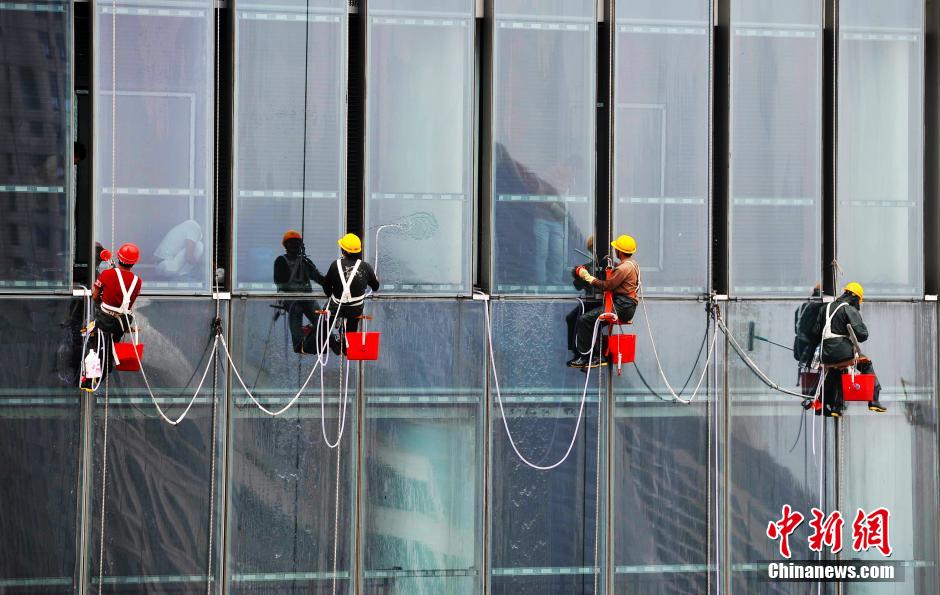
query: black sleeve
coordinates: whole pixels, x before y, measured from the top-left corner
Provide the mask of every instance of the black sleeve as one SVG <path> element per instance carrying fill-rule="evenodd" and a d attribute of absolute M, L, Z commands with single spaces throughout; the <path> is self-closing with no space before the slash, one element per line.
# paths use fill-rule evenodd
<path fill-rule="evenodd" d="M 815 350 L 816 346 L 818 346 L 821 341 L 822 335 L 822 331 L 825 325 L 826 309 L 827 308 L 823 307 L 818 310 L 815 322 L 809 330 L 807 334 L 807 338 L 809 341 L 809 347 Z"/>
<path fill-rule="evenodd" d="M 288 264 L 283 256 L 278 256 L 274 262 L 274 283 L 277 285 L 281 285 L 290 281 L 290 270 Z"/>
<path fill-rule="evenodd" d="M 308 258 L 304 256 L 309 278 L 316 283 L 323 287 L 326 282 L 325 278 L 320 272 L 314 263 Z"/>
<path fill-rule="evenodd" d="M 365 268 L 367 276 L 367 281 L 370 288 L 374 291 L 379 291 L 380 283 L 371 265 L 363 260 L 361 268 Z"/>
<path fill-rule="evenodd" d="M 869 335 L 869 332 L 859 312 L 853 307 L 849 305 L 845 307 L 847 319 L 847 323 L 851 324 L 859 343 L 866 341 Z"/>
<path fill-rule="evenodd" d="M 333 296 L 333 288 L 339 286 L 337 265 L 335 261 L 333 261 L 330 266 L 325 276 L 321 285 L 326 296 Z"/>

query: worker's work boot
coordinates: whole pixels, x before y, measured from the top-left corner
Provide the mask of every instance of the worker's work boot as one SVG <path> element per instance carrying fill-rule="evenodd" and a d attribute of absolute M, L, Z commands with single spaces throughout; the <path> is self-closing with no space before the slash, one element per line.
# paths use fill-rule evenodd
<path fill-rule="evenodd" d="M 883 413 L 887 411 L 886 407 L 881 404 L 879 400 L 874 400 L 868 403 L 868 407 L 869 411 L 880 413 Z"/>
<path fill-rule="evenodd" d="M 590 368 L 594 368 L 607 365 L 607 361 L 599 356 L 594 354 L 587 365 L 581 367 Z"/>
<path fill-rule="evenodd" d="M 568 361 L 566 365 L 573 368 L 583 368 L 587 366 L 590 362 L 589 358 L 584 355 L 579 355 L 573 359 Z"/>

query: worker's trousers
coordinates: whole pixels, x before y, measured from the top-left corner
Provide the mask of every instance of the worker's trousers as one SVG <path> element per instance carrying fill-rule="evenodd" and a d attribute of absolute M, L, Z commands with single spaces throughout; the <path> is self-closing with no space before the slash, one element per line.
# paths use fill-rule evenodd
<path fill-rule="evenodd" d="M 316 323 L 318 315 L 316 311 L 320 309 L 318 302 L 314 300 L 297 300 L 295 301 L 284 301 L 283 305 L 287 312 L 288 322 L 289 329 L 294 350 L 298 351 L 304 340 L 303 327 L 303 320 L 305 316 L 312 325 Z"/>
<path fill-rule="evenodd" d="M 574 352 L 578 356 L 578 346 L 576 342 L 577 332 L 577 323 L 580 316 L 585 313 L 601 305 L 602 301 L 592 298 L 590 299 L 582 299 L 583 307 L 580 304 L 572 310 L 566 316 L 568 350 Z M 590 344 L 586 344 L 582 346 L 582 350 L 586 351 Z"/>
<path fill-rule="evenodd" d="M 603 304 L 586 312 L 577 318 L 576 346 L 581 352 L 585 352 L 590 348 L 595 324 L 597 320 L 604 312 Z M 613 298 L 614 308 L 617 313 L 620 323 L 627 323 L 633 319 L 637 306 L 637 301 L 623 295 L 615 294 Z M 601 329 L 599 329 L 596 343 L 600 346 L 600 337 Z"/>

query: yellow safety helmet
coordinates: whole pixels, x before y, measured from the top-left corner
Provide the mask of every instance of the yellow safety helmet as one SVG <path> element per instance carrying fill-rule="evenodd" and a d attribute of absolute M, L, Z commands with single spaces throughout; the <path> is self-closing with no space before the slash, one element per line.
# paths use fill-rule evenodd
<path fill-rule="evenodd" d="M 636 252 L 637 244 L 634 238 L 628 235 L 621 235 L 611 243 L 612 247 L 621 252 L 631 255 Z"/>
<path fill-rule="evenodd" d="M 856 282 L 850 282 L 844 286 L 844 291 L 852 293 L 858 297 L 861 302 L 863 300 L 864 292 L 862 285 Z"/>
<path fill-rule="evenodd" d="M 345 252 L 352 254 L 360 253 L 362 248 L 360 239 L 356 234 L 348 233 L 338 240 L 338 244 Z"/>

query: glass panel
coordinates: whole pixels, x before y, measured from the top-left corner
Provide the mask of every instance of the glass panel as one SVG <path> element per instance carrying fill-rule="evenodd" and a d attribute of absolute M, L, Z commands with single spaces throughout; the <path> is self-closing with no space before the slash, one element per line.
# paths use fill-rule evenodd
<path fill-rule="evenodd" d="M 473 150 L 472 146 L 474 9 L 473 1 L 464 0 L 457 13 L 440 14 L 440 8 L 407 10 L 412 2 L 387 1 L 369 4 L 369 25 L 366 206 L 367 239 L 375 239 L 376 262 L 380 269 L 383 289 L 406 293 L 465 292 L 469 288 L 471 271 Z"/>
<path fill-rule="evenodd" d="M 352 563 L 356 480 L 356 367 L 351 367 L 346 420 L 340 448 L 332 451 L 323 441 L 323 420 L 329 441 L 337 441 L 340 412 L 341 377 L 337 358 L 330 358 L 322 385 L 318 371 L 294 406 L 278 418 L 272 418 L 260 411 L 244 392 L 238 380 L 233 381 L 231 451 L 231 477 L 228 532 L 230 545 L 228 555 L 231 578 L 230 588 L 233 593 L 351 593 L 349 577 Z M 294 354 L 287 320 L 270 300 L 239 300 L 233 309 L 232 359 L 249 389 L 268 409 L 280 409 L 298 392 L 317 358 Z M 321 419 L 321 386 L 325 388 L 325 420 Z"/>
<path fill-rule="evenodd" d="M 378 361 L 364 365 L 364 388 L 367 401 L 363 448 L 363 591 L 370 593 L 427 593 L 474 594 L 482 591 L 483 481 L 484 326 L 481 302 L 464 301 L 404 302 L 374 301 L 370 307 L 376 318 L 374 328 L 382 332 L 382 352 Z"/>
<path fill-rule="evenodd" d="M 213 38 L 211 0 L 200 0 L 167 10 L 164 2 L 130 2 L 118 0 L 116 22 L 110 2 L 96 4 L 95 43 L 95 177 L 96 241 L 115 250 L 124 242 L 135 242 L 141 249 L 141 259 L 136 269 L 146 281 L 143 291 L 208 291 L 212 258 L 212 133 L 213 71 L 211 46 Z M 116 46 L 112 39 L 112 26 L 117 32 Z M 112 107 L 116 113 L 116 124 L 112 128 Z M 113 85 L 118 100 L 112 105 Z M 116 64 L 114 81 L 112 75 L 112 58 Z"/>
<path fill-rule="evenodd" d="M 594 122 L 596 75 L 595 64 L 596 26 L 593 1 L 533 2 L 528 0 L 496 1 L 494 63 L 492 172 L 494 288 L 496 293 L 572 293 L 570 270 L 585 261 L 580 252 L 593 228 L 594 198 Z"/>
<path fill-rule="evenodd" d="M 709 0 L 693 2 L 657 4 L 655 12 L 650 5 L 626 3 L 617 5 L 615 91 L 614 234 L 629 233 L 637 239 L 640 249 L 638 256 L 643 265 L 644 284 L 647 294 L 673 294 L 704 293 L 707 285 L 708 262 L 709 178 Z"/>
<path fill-rule="evenodd" d="M 794 0 L 790 2 L 771 2 L 767 0 L 743 0 L 733 3 L 731 52 L 732 56 L 731 165 L 731 286 L 736 295 L 800 295 L 819 280 L 821 265 L 820 211 L 821 117 L 821 63 L 822 41 L 820 0 Z"/>
<path fill-rule="evenodd" d="M 0 592 L 41 594 L 74 592 L 77 515 L 81 427 L 80 422 L 81 402 L 77 374 L 81 353 L 80 329 L 84 320 L 80 302 L 66 299 L 0 299 L 0 328 L 5 330 L 0 346 L 0 458 L 0 473 L 4 484 L 0 497 Z"/>
<path fill-rule="evenodd" d="M 283 251 L 280 238 L 287 229 L 296 229 L 305 235 L 306 254 L 325 272 L 330 261 L 337 256 L 336 241 L 344 227 L 347 29 L 347 2 L 336 0 L 315 0 L 307 4 L 302 0 L 286 3 L 281 0 L 236 2 L 236 180 L 235 287 L 241 291 L 274 291 L 273 262 Z"/>
<path fill-rule="evenodd" d="M 889 409 L 885 414 L 870 413 L 863 403 L 851 403 L 841 424 L 840 463 L 845 469 L 840 485 L 843 495 L 839 507 L 846 519 L 847 539 L 851 534 L 851 526 L 859 507 L 868 513 L 881 506 L 890 511 L 889 535 L 893 553 L 890 560 L 905 562 L 904 582 L 885 585 L 849 583 L 846 588 L 847 593 L 935 593 L 939 590 L 937 526 L 938 520 L 938 484 L 936 370 L 937 355 L 936 334 L 936 304 L 902 304 L 866 303 L 861 310 L 871 335 L 862 348 L 870 358 L 882 387 L 880 401 Z M 873 550 L 863 553 L 851 552 L 851 557 L 871 560 L 884 559 L 880 552 Z"/>
<path fill-rule="evenodd" d="M 495 393 L 491 412 L 490 543 L 492 592 L 499 594 L 538 593 L 597 593 L 596 580 L 603 584 L 602 564 L 604 536 L 598 503 L 598 468 L 604 463 L 598 423 L 598 397 L 606 388 L 594 369 L 587 390 L 587 403 L 573 450 L 563 465 L 547 471 L 534 470 L 521 462 L 509 444 Z M 586 385 L 583 372 L 563 365 L 570 355 L 562 319 L 578 302 L 556 301 L 493 301 L 492 328 L 496 362 L 508 426 L 519 449 L 534 464 L 549 465 L 558 461 L 566 452 L 576 425 L 580 400 Z"/>
<path fill-rule="evenodd" d="M 918 295 L 923 293 L 923 73 L 924 34 L 921 1 L 905 0 L 887 5 L 869 0 L 840 3 L 838 140 L 837 237 L 838 259 L 848 278 L 862 283 L 869 295 Z"/>
<path fill-rule="evenodd" d="M 687 400 L 694 395 L 691 405 L 677 404 L 662 381 L 649 345 L 646 316 L 637 316 L 636 323 L 626 331 L 638 335 L 637 364 L 624 366 L 622 376 L 615 378 L 613 385 L 617 406 L 614 430 L 613 503 L 615 579 L 619 592 L 668 593 L 672 592 L 693 593 L 707 591 L 708 522 L 715 509 L 715 499 L 709 484 L 709 467 L 713 447 L 709 440 L 709 387 L 714 377 L 705 378 L 697 395 L 695 389 L 708 359 L 711 334 L 706 335 L 706 314 L 702 305 L 694 302 L 649 302 L 647 306 L 659 356 L 671 385 Z"/>
<path fill-rule="evenodd" d="M 183 421 L 173 427 L 159 416 L 139 372 L 113 372 L 96 393 L 94 425 L 92 503 L 89 559 L 91 580 L 88 589 L 97 590 L 103 576 L 103 591 L 114 593 L 139 593 L 143 588 L 178 593 L 206 593 L 210 546 L 216 552 L 219 541 L 210 542 L 210 525 L 216 533 L 221 512 L 217 504 L 210 520 L 211 494 L 220 495 L 216 480 L 222 477 L 219 451 L 224 428 L 224 367 L 219 365 L 216 391 L 211 370 L 195 403 Z M 150 386 L 168 417 L 175 420 L 186 409 L 207 366 L 212 339 L 211 323 L 215 316 L 215 305 L 212 301 L 139 299 L 134 308 L 144 350 L 143 364 Z M 106 461 L 104 519 L 102 524 L 102 475 Z M 100 565 L 99 551 L 102 527 L 104 536 L 104 565 Z M 217 555 L 211 562 L 213 580 L 219 580 Z M 213 421 L 212 395 L 221 403 Z M 212 461 L 213 435 L 216 439 L 216 462 Z"/>
<path fill-rule="evenodd" d="M 833 420 L 812 415 L 802 409 L 800 398 L 768 389 L 732 351 L 728 373 L 730 408 L 730 435 L 727 449 L 730 471 L 727 518 L 725 526 L 730 538 L 733 591 L 742 593 L 761 592 L 767 590 L 766 565 L 762 561 L 779 560 L 778 543 L 765 536 L 768 523 L 780 520 L 783 506 L 787 504 L 810 520 L 813 505 L 827 511 L 836 509 L 828 476 L 834 472 L 832 454 Z M 730 328 L 756 364 L 781 386 L 798 392 L 798 363 L 788 345 L 793 343 L 795 314 L 802 302 L 742 302 L 729 305 L 727 318 Z M 789 540 L 793 560 L 817 558 L 807 545 L 810 530 L 807 521 L 798 528 Z M 789 583 L 787 592 L 816 594 L 818 585 L 811 583 Z M 820 445 L 825 433 L 825 449 Z"/>
<path fill-rule="evenodd" d="M 0 136 L 4 141 L 0 146 L 0 208 L 4 212 L 0 227 L 0 289 L 35 289 L 50 290 L 69 286 L 73 248 L 71 242 L 72 213 L 68 190 L 73 169 L 70 163 L 71 73 L 71 3 L 63 0 L 39 3 L 0 3 L 0 111 Z"/>

